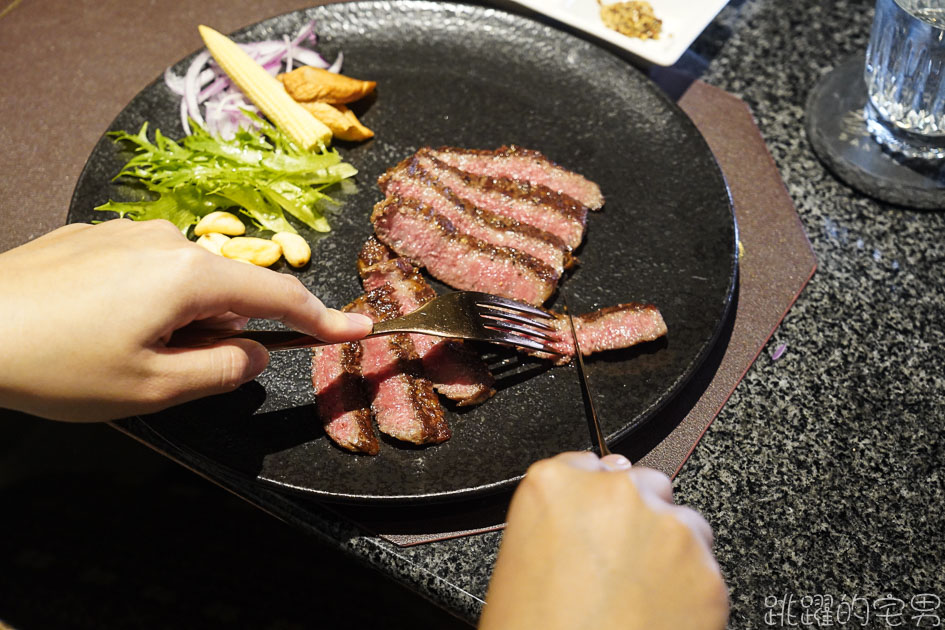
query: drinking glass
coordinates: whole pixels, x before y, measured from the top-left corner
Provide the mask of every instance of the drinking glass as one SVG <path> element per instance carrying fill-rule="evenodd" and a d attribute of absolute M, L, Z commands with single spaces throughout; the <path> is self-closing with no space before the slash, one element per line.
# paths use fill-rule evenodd
<path fill-rule="evenodd" d="M 864 74 L 868 96 L 865 114 L 867 128 L 878 142 L 910 158 L 937 159 L 945 157 L 945 0 L 878 0 L 869 45 L 867 49 Z"/>
<path fill-rule="evenodd" d="M 808 136 L 817 155 L 842 180 L 861 191 L 891 203 L 922 208 L 945 208 L 945 0 L 877 0 L 869 44 L 865 56 L 846 61 L 825 76 L 812 91 L 807 104 Z"/>

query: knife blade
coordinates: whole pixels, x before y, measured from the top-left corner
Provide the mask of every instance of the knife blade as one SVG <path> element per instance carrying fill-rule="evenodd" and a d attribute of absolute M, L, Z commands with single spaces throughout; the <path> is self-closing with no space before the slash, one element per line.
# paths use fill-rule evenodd
<path fill-rule="evenodd" d="M 562 293 L 564 311 L 568 318 L 574 343 L 577 369 L 585 405 L 585 409 L 592 440 L 596 442 L 601 457 L 611 454 L 606 444 L 589 389 L 582 355 L 573 319 L 566 296 Z"/>

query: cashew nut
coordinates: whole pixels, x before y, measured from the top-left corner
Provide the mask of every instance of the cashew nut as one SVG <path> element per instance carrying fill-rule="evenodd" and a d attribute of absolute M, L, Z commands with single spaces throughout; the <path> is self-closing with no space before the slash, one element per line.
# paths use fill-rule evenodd
<path fill-rule="evenodd" d="M 230 240 L 230 237 L 218 232 L 211 232 L 202 235 L 197 239 L 196 243 L 211 252 L 218 255 L 222 255 L 221 249 L 226 242 Z"/>
<path fill-rule="evenodd" d="M 271 240 L 281 245 L 282 253 L 288 263 L 294 267 L 301 267 L 308 263 L 311 257 L 311 251 L 310 247 L 303 237 L 297 234 L 288 232 L 280 232 L 272 235 Z"/>
<path fill-rule="evenodd" d="M 194 235 L 199 236 L 210 233 L 219 233 L 227 235 L 236 236 L 241 235 L 245 233 L 245 226 L 237 216 L 231 213 L 223 211 L 214 211 L 203 217 L 197 224 L 194 229 Z"/>
<path fill-rule="evenodd" d="M 267 267 L 277 262 L 282 253 L 279 243 L 267 239 L 239 236 L 228 240 L 221 249 L 221 253 L 225 257 L 249 262 L 259 266 Z"/>

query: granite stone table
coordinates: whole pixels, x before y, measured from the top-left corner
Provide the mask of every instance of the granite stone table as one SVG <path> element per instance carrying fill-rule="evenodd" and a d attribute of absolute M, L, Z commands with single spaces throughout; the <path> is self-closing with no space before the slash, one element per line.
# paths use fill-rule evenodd
<path fill-rule="evenodd" d="M 819 76 L 865 47 L 873 12 L 871 1 L 732 0 L 677 66 L 749 104 L 819 260 L 817 272 L 675 479 L 676 499 L 701 511 L 716 530 L 716 553 L 732 594 L 731 628 L 843 626 L 868 627 L 929 627 L 945 613 L 945 496 L 945 360 L 945 213 L 887 206 L 843 186 L 815 157 L 805 135 L 804 102 Z M 475 623 L 502 533 L 494 532 L 404 548 L 372 536 L 328 512 L 308 536 L 222 495 L 216 488 L 104 427 L 66 427 L 0 411 L 0 575 L 0 619 L 24 628 L 55 625 L 57 609 L 75 612 L 73 627 L 154 626 L 174 610 L 198 627 L 244 623 L 262 627 L 306 627 L 308 615 L 344 604 L 359 622 L 447 627 Z M 63 224 L 74 183 L 89 152 L 111 120 L 145 83 L 200 45 L 193 25 L 208 20 L 224 32 L 303 5 L 290 1 L 126 3 L 22 0 L 0 4 L 0 176 L 0 252 Z M 165 576 L 184 566 L 196 582 L 218 581 L 219 587 L 201 601 L 135 578 L 115 577 L 133 569 Z M 142 564 L 104 560 L 79 572 L 64 557 L 87 559 L 99 554 L 142 559 Z M 70 601 L 62 585 L 96 591 L 95 607 Z M 177 547 L 154 542 L 162 530 L 142 522 L 149 518 L 174 532 Z M 40 542 L 46 535 L 76 544 L 74 550 Z M 162 563 L 175 550 L 196 562 Z M 178 516 L 163 518 L 142 495 Z M 224 574 L 243 571 L 251 589 Z M 239 561 L 229 557 L 236 551 L 214 538 L 239 544 Z M 351 612 L 362 597 L 377 604 Z M 104 529 L 112 543 L 91 542 Z M 344 591 L 360 587 L 372 592 L 356 597 Z M 285 595 L 295 589 L 307 590 L 305 598 Z M 190 525 L 186 531 L 174 528 L 179 518 Z"/>

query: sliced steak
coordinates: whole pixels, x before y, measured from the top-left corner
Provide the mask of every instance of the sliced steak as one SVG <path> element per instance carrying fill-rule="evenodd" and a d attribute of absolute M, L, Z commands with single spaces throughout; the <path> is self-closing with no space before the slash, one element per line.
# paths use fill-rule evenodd
<path fill-rule="evenodd" d="M 435 174 L 438 162 L 430 157 L 412 156 L 386 172 L 377 182 L 385 195 L 396 195 L 402 198 L 415 200 L 449 219 L 458 230 L 494 245 L 514 248 L 529 254 L 553 268 L 560 275 L 572 261 L 570 250 L 561 239 L 550 233 L 508 217 L 502 216 L 464 200 L 454 194 L 450 188 L 440 183 Z"/>
<path fill-rule="evenodd" d="M 338 446 L 353 452 L 375 455 L 380 451 L 378 441 L 372 426 L 370 404 L 364 390 L 361 374 L 361 345 L 356 342 L 351 342 L 313 348 L 312 380 L 316 397 L 318 413 L 326 433 Z"/>
<path fill-rule="evenodd" d="M 598 185 L 579 174 L 568 170 L 556 164 L 537 151 L 514 146 L 505 146 L 493 151 L 466 149 L 451 147 L 441 147 L 435 150 L 434 154 L 445 162 L 469 172 L 494 177 L 504 177 L 526 181 L 544 186 L 574 199 L 583 205 L 594 210 L 600 209 L 605 201 Z"/>
<path fill-rule="evenodd" d="M 632 302 L 609 307 L 574 317 L 575 330 L 584 356 L 603 351 L 627 348 L 640 343 L 655 340 L 667 333 L 667 327 L 657 307 L 651 304 Z M 564 355 L 559 357 L 543 353 L 534 353 L 534 356 L 553 359 L 560 364 L 566 363 L 574 355 L 575 349 L 567 316 L 556 314 L 557 318 L 554 324 L 557 330 L 557 341 L 550 344 Z"/>
<path fill-rule="evenodd" d="M 368 386 L 372 409 L 380 431 L 397 439 L 416 444 L 440 443 L 450 438 L 451 433 L 431 382 L 423 376 L 421 363 L 408 334 L 393 334 L 359 341 L 363 350 L 361 362 L 362 374 Z M 350 311 L 363 313 L 378 322 L 399 316 L 399 308 L 391 296 L 392 289 L 387 285 L 370 292 L 355 302 Z"/>
<path fill-rule="evenodd" d="M 494 394 L 494 378 L 486 365 L 477 354 L 460 341 L 427 335 L 411 334 L 410 338 L 422 363 L 425 375 L 432 381 L 436 390 L 441 394 L 463 406 L 478 404 L 486 400 Z M 392 289 L 391 296 L 399 307 L 401 315 L 412 312 L 435 297 L 435 293 L 413 265 L 401 257 L 371 265 L 361 264 L 366 262 L 359 257 L 359 267 L 366 292 L 388 284 Z"/>
<path fill-rule="evenodd" d="M 582 243 L 588 208 L 566 196 L 540 185 L 504 177 L 471 173 L 439 160 L 431 149 L 422 149 L 415 155 L 441 185 L 449 188 L 453 194 L 464 200 L 501 216 L 505 216 L 553 234 L 559 238 L 572 250 Z"/>
<path fill-rule="evenodd" d="M 357 263 L 359 274 L 361 274 L 364 268 L 395 258 L 395 256 L 389 248 L 378 240 L 375 236 L 371 236 L 364 244 L 361 249 L 358 256 Z"/>
<path fill-rule="evenodd" d="M 376 205 L 371 218 L 377 237 L 395 252 L 421 264 L 436 278 L 457 289 L 483 291 L 521 300 L 539 306 L 553 294 L 559 276 L 554 270 L 532 256 L 511 248 L 495 246 L 458 231 L 448 219 L 414 201 L 391 196 Z"/>

